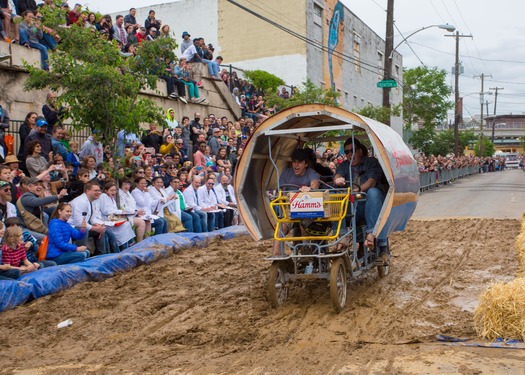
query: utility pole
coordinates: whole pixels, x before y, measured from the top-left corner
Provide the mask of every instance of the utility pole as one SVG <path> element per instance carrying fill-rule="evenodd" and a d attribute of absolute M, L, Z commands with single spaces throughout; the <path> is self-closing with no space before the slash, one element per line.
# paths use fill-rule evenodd
<path fill-rule="evenodd" d="M 454 152 L 455 156 L 459 156 L 459 124 L 460 120 L 459 105 L 459 47 L 459 39 L 462 37 L 468 37 L 472 38 L 472 35 L 460 35 L 458 30 L 455 35 L 444 35 L 447 37 L 452 37 L 456 38 L 455 59 L 454 71 L 455 77 L 455 104 L 454 127 Z"/>
<path fill-rule="evenodd" d="M 392 71 L 392 60 L 390 57 L 393 51 L 394 31 L 394 0 L 388 0 L 387 7 L 386 32 L 385 42 L 384 65 L 384 71 L 383 80 L 390 80 Z M 382 102 L 383 106 L 388 109 L 388 120 L 386 124 L 390 126 L 390 106 L 391 108 L 390 99 L 390 87 L 384 87 L 383 90 L 383 98 Z"/>
<path fill-rule="evenodd" d="M 474 76 L 474 78 L 479 77 L 481 78 L 481 82 L 480 101 L 480 145 L 479 149 L 480 151 L 480 155 L 478 156 L 482 157 L 483 155 L 484 144 L 483 143 L 483 123 L 484 117 L 483 119 L 484 114 L 483 107 L 485 103 L 484 96 L 484 79 L 486 76 L 483 72 L 480 76 Z M 492 78 L 492 77 L 493 76 L 489 75 L 487 76 Z M 487 113 L 488 115 L 488 110 Z"/>
<path fill-rule="evenodd" d="M 494 110 L 492 125 L 492 134 L 491 139 L 494 144 L 495 138 L 495 120 L 497 103 L 498 91 L 505 89 L 502 87 L 496 87 L 494 88 L 489 88 L 489 90 L 493 90 L 495 91 Z M 488 114 L 488 109 L 487 112 Z"/>

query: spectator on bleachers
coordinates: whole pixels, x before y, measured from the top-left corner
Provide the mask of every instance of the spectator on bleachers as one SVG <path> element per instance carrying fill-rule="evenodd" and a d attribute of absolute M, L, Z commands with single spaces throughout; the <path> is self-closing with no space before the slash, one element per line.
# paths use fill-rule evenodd
<path fill-rule="evenodd" d="M 140 27 L 135 35 L 137 39 L 138 45 L 140 46 L 145 39 L 146 41 L 147 35 L 147 31 L 145 27 Z"/>
<path fill-rule="evenodd" d="M 170 37 L 170 26 L 166 24 L 164 24 L 161 28 L 159 37 Z"/>
<path fill-rule="evenodd" d="M 19 29 L 18 25 L 15 21 L 18 17 L 16 13 L 15 14 L 16 9 L 11 8 L 10 4 L 8 0 L 0 0 L 0 8 L 2 11 L 3 16 L 1 20 L 3 32 L 3 38 L 7 40 L 8 42 L 11 41 L 10 34 L 11 36 L 11 27 L 13 28 L 13 32 L 14 38 L 11 42 L 17 43 L 20 39 Z M 21 11 L 18 15 L 22 15 Z M 17 6 L 15 3 L 15 7 Z"/>
<path fill-rule="evenodd" d="M 179 124 L 177 120 L 176 121 L 175 110 L 174 108 L 168 108 L 168 109 L 166 112 L 166 118 L 165 120 L 167 129 L 168 129 L 172 132 Z"/>
<path fill-rule="evenodd" d="M 212 135 L 208 140 L 208 145 L 210 149 L 210 154 L 216 157 L 218 153 L 220 148 L 221 148 L 221 144 L 219 138 L 221 131 L 219 128 L 214 128 L 212 131 Z"/>
<path fill-rule="evenodd" d="M 48 246 L 46 259 L 51 260 L 59 264 L 68 264 L 80 262 L 84 260 L 90 256 L 90 252 L 85 245 L 78 245 L 70 241 L 81 241 L 87 238 L 88 225 L 85 216 L 80 224 L 80 230 L 73 227 L 69 222 L 73 212 L 72 206 L 68 203 L 60 203 L 53 214 L 49 225 L 50 229 L 48 239 Z"/>
<path fill-rule="evenodd" d="M 120 250 L 126 249 L 132 242 L 135 237 L 135 233 L 130 223 L 125 215 L 125 211 L 118 208 L 116 199 L 117 189 L 115 183 L 109 182 L 104 185 L 104 192 L 99 199 L 99 203 L 102 219 L 107 222 L 123 222 L 123 224 L 116 226 L 107 226 L 107 230 L 111 231 L 115 236 Z"/>
<path fill-rule="evenodd" d="M 49 220 L 49 216 L 44 211 L 45 206 L 56 202 L 67 194 L 67 192 L 64 188 L 58 195 L 40 198 L 43 196 L 43 190 L 42 181 L 35 178 L 31 178 L 26 181 L 27 190 L 19 199 L 16 205 L 18 209 L 19 217 L 23 226 L 29 230 L 31 234 L 40 241 L 48 232 L 47 227 Z"/>
<path fill-rule="evenodd" d="M 88 14 L 84 24 L 85 27 L 94 30 L 96 30 L 96 14 L 92 12 Z"/>
<path fill-rule="evenodd" d="M 178 196 L 174 193 L 168 194 L 164 188 L 164 182 L 161 176 L 156 176 L 152 182 L 152 186 L 148 188 L 148 191 L 156 205 L 154 209 L 154 213 L 156 211 L 158 216 L 164 218 L 168 224 L 168 233 L 174 233 L 180 232 L 186 230 L 181 221 L 181 212 L 180 205 L 178 202 Z"/>
<path fill-rule="evenodd" d="M 162 22 L 159 20 L 155 18 L 155 12 L 154 10 L 150 10 L 146 19 L 144 23 L 144 25 L 149 35 L 150 33 L 150 29 L 155 27 L 155 31 L 156 37 L 159 36 L 159 31 L 161 27 Z"/>
<path fill-rule="evenodd" d="M 19 129 L 20 145 L 17 156 L 20 159 L 22 159 L 24 154 L 23 149 L 24 149 L 25 141 L 31 130 L 35 128 L 36 124 L 37 114 L 36 112 L 29 112 L 26 116 L 24 122 L 20 125 Z M 3 123 L 2 119 L 0 117 L 0 123 Z"/>
<path fill-rule="evenodd" d="M 2 240 L 1 253 L 2 264 L 6 265 L 7 264 L 11 266 L 11 269 L 17 269 L 24 273 L 33 272 L 39 269 L 42 266 L 36 262 L 34 264 L 27 259 L 25 244 L 22 239 L 22 229 L 17 226 L 12 226 L 6 229 Z"/>
<path fill-rule="evenodd" d="M 136 20 L 135 16 L 136 14 L 136 9 L 134 8 L 130 8 L 129 13 L 129 14 L 124 17 L 124 25 L 126 29 L 129 26 L 133 26 L 134 30 L 136 31 L 140 26 Z"/>
<path fill-rule="evenodd" d="M 57 125 L 61 125 L 60 118 L 67 112 L 67 108 L 63 107 L 57 108 L 56 105 L 56 92 L 49 92 L 46 96 L 46 102 L 42 108 L 42 112 L 48 124 L 48 129 L 47 129 L 50 134 L 52 133 L 52 129 Z"/>
<path fill-rule="evenodd" d="M 102 189 L 98 183 L 94 181 L 89 181 L 84 188 L 84 193 L 70 202 L 72 213 L 68 221 L 69 224 L 80 230 L 85 221 L 88 235 L 76 241 L 76 244 L 82 246 L 87 244 L 88 236 L 93 238 L 95 243 L 95 254 L 101 254 L 114 253 L 119 252 L 117 241 L 114 234 L 110 231 L 107 231 L 102 217 L 100 203 L 99 199 L 102 193 Z"/>
<path fill-rule="evenodd" d="M 168 195 L 175 194 L 178 196 L 177 202 L 180 208 L 181 218 L 182 223 L 188 232 L 201 233 L 202 231 L 200 219 L 199 215 L 189 208 L 186 202 L 183 194 L 180 189 L 181 185 L 180 178 L 177 176 L 173 176 L 170 181 L 170 186 L 165 189 Z"/>
<path fill-rule="evenodd" d="M 198 195 L 198 189 L 201 185 L 201 177 L 197 176 L 193 176 L 189 185 L 184 189 L 183 193 L 187 207 L 193 212 L 199 216 L 202 232 L 208 232 L 214 230 L 214 223 L 212 223 L 212 226 L 208 227 L 208 214 L 201 209 L 200 203 Z"/>
<path fill-rule="evenodd" d="M 179 64 L 175 66 L 173 72 L 176 78 L 178 78 L 184 85 L 188 87 L 188 91 L 191 103 L 200 103 L 204 102 L 207 98 L 201 98 L 200 96 L 197 82 L 191 78 L 191 65 L 187 63 L 186 58 L 179 58 Z"/>
<path fill-rule="evenodd" d="M 159 217 L 157 213 L 154 212 L 157 206 L 157 202 L 155 202 L 151 196 L 148 191 L 152 187 L 148 187 L 148 183 L 145 177 L 137 177 L 135 180 L 136 187 L 132 190 L 131 194 L 135 200 L 137 209 L 140 210 L 144 210 L 145 214 L 144 219 L 151 219 L 151 228 L 155 231 L 155 235 L 167 233 L 168 231 L 168 223 L 163 217 Z"/>
<path fill-rule="evenodd" d="M 0 180 L 0 222 L 5 223 L 8 218 L 17 217 L 18 214 L 15 205 L 11 202 L 14 202 L 12 196 L 12 185 L 7 181 Z"/>
<path fill-rule="evenodd" d="M 67 15 L 67 25 L 69 26 L 74 24 L 78 24 L 82 19 L 81 18 L 81 13 L 82 5 L 77 3 L 74 7 L 73 10 L 70 10 Z"/>
<path fill-rule="evenodd" d="M 88 155 L 90 156 L 87 156 L 82 159 L 80 167 L 86 169 L 88 172 L 89 178 L 88 182 L 96 178 L 97 176 L 97 166 L 96 159 L 94 156 Z"/>
<path fill-rule="evenodd" d="M 157 28 L 153 27 L 149 28 L 146 38 L 146 40 L 152 41 L 156 39 L 157 37 L 158 32 Z"/>
<path fill-rule="evenodd" d="M 62 127 L 56 126 L 53 128 L 52 137 L 52 146 L 54 155 L 61 155 L 64 160 L 66 160 L 68 156 L 68 151 L 64 145 L 61 141 L 63 140 L 65 131 Z"/>
<path fill-rule="evenodd" d="M 119 191 L 119 201 L 121 209 L 125 212 L 130 213 L 136 212 L 134 216 L 128 216 L 128 220 L 135 228 L 136 238 L 137 242 L 142 241 L 145 237 L 145 235 L 151 233 L 151 221 L 144 218 L 146 214 L 144 209 L 137 210 L 137 206 L 135 200 L 132 195 L 130 191 L 131 186 L 131 182 L 127 179 L 119 179 L 120 188 Z"/>
<path fill-rule="evenodd" d="M 126 30 L 127 35 L 126 37 L 126 41 L 125 45 L 124 52 L 128 53 L 133 54 L 133 51 L 129 51 L 129 47 L 133 45 L 133 46 L 138 45 L 138 39 L 136 34 L 137 34 L 133 26 L 134 25 L 128 25 L 125 30 Z M 127 50 L 126 52 L 126 48 L 127 46 Z"/>
<path fill-rule="evenodd" d="M 142 144 L 147 148 L 155 148 L 155 153 L 159 153 L 160 147 L 163 143 L 163 139 L 161 133 L 157 128 L 157 123 L 150 123 L 149 128 L 145 133 L 141 140 Z"/>
<path fill-rule="evenodd" d="M 29 173 L 30 177 L 36 177 L 39 173 L 40 170 L 47 168 L 48 162 L 41 154 L 42 147 L 40 142 L 36 140 L 32 140 L 34 141 L 29 141 L 27 145 L 27 149 L 28 155 L 26 159 L 26 167 Z"/>
<path fill-rule="evenodd" d="M 228 227 L 233 224 L 236 213 L 237 201 L 236 201 L 234 189 L 232 185 L 230 185 L 229 177 L 226 175 L 222 175 L 220 178 L 220 182 L 214 189 L 217 196 L 219 202 L 227 208 L 224 211 L 224 227 Z"/>
<path fill-rule="evenodd" d="M 204 180 L 206 181 L 205 185 L 201 185 L 197 190 L 197 195 L 200 208 L 203 211 L 207 214 L 208 231 L 212 231 L 215 229 L 220 229 L 224 227 L 224 213 L 221 209 L 221 205 L 214 190 L 215 180 L 209 177 Z"/>
<path fill-rule="evenodd" d="M 29 155 L 27 146 L 31 141 L 35 140 L 39 142 L 41 146 L 40 155 L 44 157 L 47 162 L 49 159 L 49 155 L 52 151 L 52 144 L 51 135 L 47 131 L 47 127 L 48 125 L 46 120 L 42 118 L 37 118 L 36 124 L 35 128 L 30 131 L 29 135 L 25 139 L 23 159 L 24 158 Z"/>
<path fill-rule="evenodd" d="M 115 19 L 115 24 L 113 25 L 113 29 L 114 39 L 118 41 L 123 45 L 127 44 L 127 37 L 128 35 L 124 26 L 124 19 L 123 15 L 117 15 Z"/>
<path fill-rule="evenodd" d="M 96 165 L 103 163 L 103 156 L 104 148 L 102 143 L 100 140 L 97 130 L 93 129 L 92 134 L 83 144 L 80 151 L 79 156 L 82 160 L 83 159 L 88 156 L 93 156 L 95 160 Z"/>
<path fill-rule="evenodd" d="M 108 15 L 104 15 L 100 20 L 95 26 L 100 35 L 102 35 L 110 41 L 114 39 L 114 30 L 112 26 L 112 24 L 111 17 Z"/>
<path fill-rule="evenodd" d="M 19 24 L 20 30 L 20 44 L 30 48 L 39 49 L 41 56 L 41 66 L 43 70 L 49 70 L 48 59 L 48 48 L 44 45 L 40 43 L 40 40 L 43 39 L 43 32 L 41 28 L 37 27 L 34 13 L 30 10 L 26 10 L 22 15 L 24 20 Z"/>
<path fill-rule="evenodd" d="M 182 34 L 182 38 L 183 40 L 181 43 L 181 54 L 184 54 L 185 50 L 193 44 L 193 43 L 190 38 L 192 36 L 186 31 L 185 30 Z"/>

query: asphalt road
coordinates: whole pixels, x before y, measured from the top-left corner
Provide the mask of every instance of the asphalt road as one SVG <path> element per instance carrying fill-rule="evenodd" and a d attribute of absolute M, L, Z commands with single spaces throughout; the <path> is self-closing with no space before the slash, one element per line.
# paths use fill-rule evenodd
<path fill-rule="evenodd" d="M 521 219 L 525 209 L 525 172 L 521 170 L 508 170 L 504 171 L 477 175 L 455 181 L 453 184 L 440 187 L 420 194 L 416 210 L 412 218 L 419 219 L 462 217 L 472 217 L 506 219 Z"/>

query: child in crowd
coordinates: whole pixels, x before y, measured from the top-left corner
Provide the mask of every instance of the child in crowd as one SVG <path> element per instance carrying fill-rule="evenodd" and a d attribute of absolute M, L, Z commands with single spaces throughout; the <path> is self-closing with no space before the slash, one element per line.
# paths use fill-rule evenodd
<path fill-rule="evenodd" d="M 40 264 L 36 263 L 32 263 L 27 259 L 25 243 L 23 241 L 22 229 L 17 226 L 10 226 L 12 227 L 6 228 L 2 243 L 2 264 L 10 266 L 10 269 L 18 270 L 22 273 L 35 271 L 40 268 Z"/>
<path fill-rule="evenodd" d="M 78 152 L 79 146 L 78 142 L 74 141 L 70 141 L 69 145 L 71 150 L 68 155 L 67 160 L 67 162 L 70 162 L 74 167 L 73 174 L 71 175 L 76 176 L 78 169 L 80 165 L 80 157 Z"/>

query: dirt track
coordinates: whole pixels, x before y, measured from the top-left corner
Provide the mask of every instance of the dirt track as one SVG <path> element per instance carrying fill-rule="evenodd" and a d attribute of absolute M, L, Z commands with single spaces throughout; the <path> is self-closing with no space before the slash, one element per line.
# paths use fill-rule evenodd
<path fill-rule="evenodd" d="M 513 243 L 520 229 L 520 221 L 483 219 L 411 221 L 406 231 L 392 237 L 392 272 L 386 279 L 379 279 L 375 271 L 349 284 L 349 304 L 338 316 L 332 312 L 326 282 L 292 288 L 287 305 L 275 311 L 268 306 L 266 280 L 269 263 L 263 259 L 270 253 L 270 242 L 257 244 L 247 237 L 213 243 L 208 248 L 187 250 L 170 258 L 99 283 L 84 283 L 59 294 L 43 298 L 0 315 L 0 374 L 256 374 L 419 374 L 424 373 L 481 374 L 524 374 L 525 351 L 444 346 L 434 342 L 434 335 L 443 334 L 460 337 L 475 337 L 471 321 L 478 295 L 491 282 L 513 277 L 517 264 Z M 57 330 L 56 323 L 68 318 L 74 321 L 73 327 Z"/>

